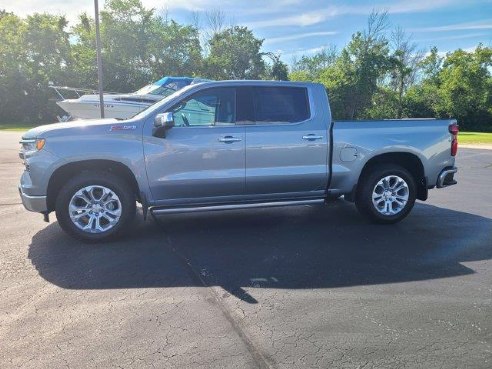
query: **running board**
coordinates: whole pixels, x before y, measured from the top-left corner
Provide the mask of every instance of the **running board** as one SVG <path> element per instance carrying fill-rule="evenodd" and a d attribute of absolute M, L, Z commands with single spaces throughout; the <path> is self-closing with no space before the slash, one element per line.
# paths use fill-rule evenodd
<path fill-rule="evenodd" d="M 154 215 L 179 213 L 194 212 L 199 212 L 218 211 L 227 210 L 250 209 L 256 208 L 277 207 L 288 206 L 321 204 L 325 202 L 324 198 L 319 199 L 314 199 L 291 201 L 281 201 L 257 203 L 230 204 L 218 205 L 183 207 L 154 207 L 150 208 L 150 212 Z"/>

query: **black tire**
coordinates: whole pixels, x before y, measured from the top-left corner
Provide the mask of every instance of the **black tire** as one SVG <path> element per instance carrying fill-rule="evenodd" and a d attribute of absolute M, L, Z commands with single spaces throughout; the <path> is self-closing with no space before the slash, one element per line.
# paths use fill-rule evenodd
<path fill-rule="evenodd" d="M 395 164 L 384 164 L 368 169 L 360 180 L 355 198 L 355 204 L 360 213 L 366 217 L 372 222 L 382 224 L 393 224 L 399 222 L 407 216 L 414 206 L 416 198 L 416 187 L 415 180 L 408 170 Z M 384 206 L 379 212 L 373 201 L 372 196 L 377 184 L 383 179 L 391 176 L 395 176 L 399 177 L 406 182 L 408 190 L 408 199 L 404 205 L 400 207 L 398 213 L 390 215 L 381 213 L 385 210 Z M 393 202 L 398 209 L 399 203 Z M 405 189 L 403 193 L 407 193 Z M 395 210 L 392 206 L 391 210 Z"/>
<path fill-rule="evenodd" d="M 135 216 L 136 210 L 136 200 L 135 195 L 130 185 L 121 178 L 109 172 L 103 171 L 85 171 L 71 179 L 62 187 L 56 199 L 55 208 L 57 220 L 62 229 L 70 235 L 85 242 L 97 242 L 112 239 L 122 234 L 122 232 L 128 229 Z M 91 233 L 78 228 L 72 220 L 69 213 L 69 205 L 72 198 L 79 190 L 89 186 L 103 186 L 112 191 L 116 194 L 121 205 L 121 214 L 118 221 L 109 229 L 97 233 Z"/>

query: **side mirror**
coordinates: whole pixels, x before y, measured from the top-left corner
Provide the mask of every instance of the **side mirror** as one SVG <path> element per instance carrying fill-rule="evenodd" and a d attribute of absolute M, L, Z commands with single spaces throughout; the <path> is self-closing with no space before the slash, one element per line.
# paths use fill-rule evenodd
<path fill-rule="evenodd" d="M 157 114 L 155 117 L 154 122 L 154 126 L 153 130 L 152 135 L 156 137 L 165 138 L 166 136 L 166 131 L 171 128 L 174 127 L 174 120 L 173 113 L 171 112 L 167 112 L 165 113 Z"/>

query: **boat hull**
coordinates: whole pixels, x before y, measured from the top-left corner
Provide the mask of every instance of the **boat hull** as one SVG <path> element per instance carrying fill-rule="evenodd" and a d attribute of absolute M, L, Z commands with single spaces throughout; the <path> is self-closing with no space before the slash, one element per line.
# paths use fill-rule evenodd
<path fill-rule="evenodd" d="M 68 100 L 58 101 L 57 105 L 69 114 L 72 118 L 79 119 L 97 119 L 101 118 L 100 113 L 100 103 L 97 101 L 85 101 L 78 99 L 66 99 Z M 115 101 L 109 101 L 104 103 L 104 110 L 105 118 L 127 119 L 132 117 L 152 104 L 149 103 L 122 101 L 123 102 Z"/>

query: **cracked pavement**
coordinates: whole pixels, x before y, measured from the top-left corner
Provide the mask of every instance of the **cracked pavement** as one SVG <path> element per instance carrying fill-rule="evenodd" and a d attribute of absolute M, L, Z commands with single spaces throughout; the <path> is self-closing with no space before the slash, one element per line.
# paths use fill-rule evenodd
<path fill-rule="evenodd" d="M 44 223 L 40 215 L 24 211 L 16 187 L 23 166 L 17 156 L 20 133 L 0 132 L 1 223 L 0 292 L 0 368 L 397 368 L 491 368 L 492 361 L 492 150 L 460 149 L 458 156 L 458 185 L 444 190 L 431 190 L 428 202 L 419 202 L 406 220 L 395 226 L 375 226 L 364 221 L 352 205 L 341 200 L 325 207 L 307 206 L 288 208 L 173 215 L 145 222 L 139 217 L 131 234 L 116 242 L 87 246 L 63 234 L 52 213 L 50 224 Z"/>

